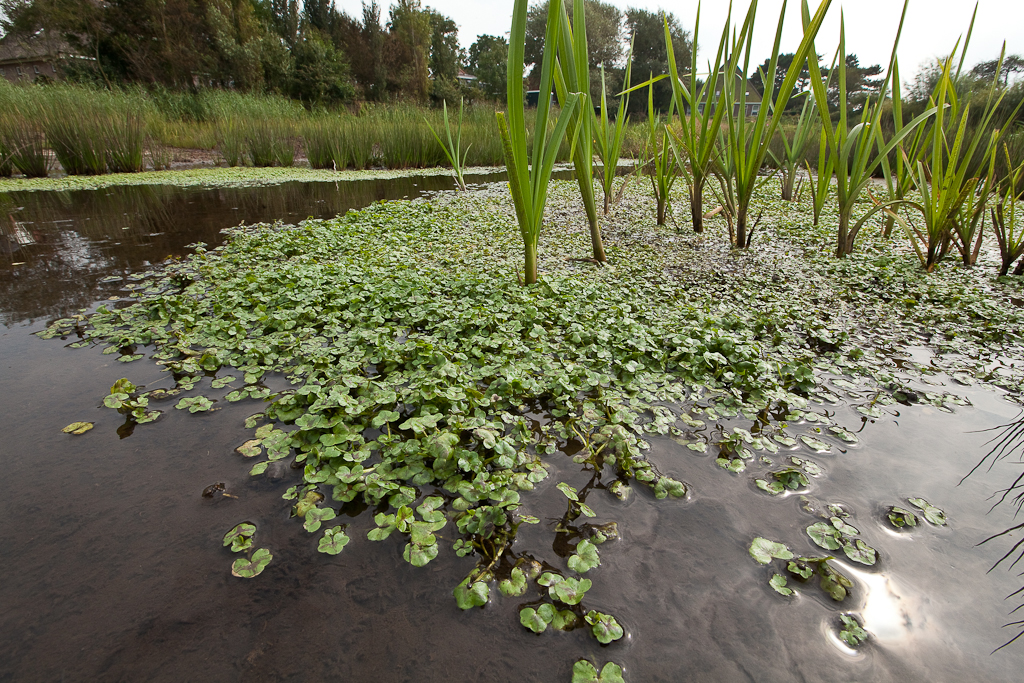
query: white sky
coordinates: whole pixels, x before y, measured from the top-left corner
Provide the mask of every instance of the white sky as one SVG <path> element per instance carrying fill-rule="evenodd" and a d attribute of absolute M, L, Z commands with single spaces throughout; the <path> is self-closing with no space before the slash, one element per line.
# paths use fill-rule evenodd
<path fill-rule="evenodd" d="M 847 53 L 857 53 L 862 65 L 888 64 L 902 6 L 898 0 L 833 0 L 828 15 L 817 39 L 816 48 L 830 60 L 838 44 L 840 10 L 845 14 Z M 902 81 L 910 80 L 923 63 L 950 52 L 959 37 L 966 34 L 975 0 L 911 0 L 898 51 Z M 1006 41 L 1008 54 L 1024 54 L 1024 0 L 979 0 L 977 17 L 967 57 L 968 65 L 998 57 L 1002 43 Z M 423 6 L 429 6 L 454 19 L 459 26 L 460 43 L 468 49 L 478 34 L 505 35 L 510 28 L 513 0 L 423 0 Z M 759 0 L 752 62 L 760 63 L 770 56 L 775 30 L 783 0 Z M 701 56 L 705 57 L 717 45 L 728 11 L 728 0 L 704 0 L 701 11 Z M 664 9 L 675 14 L 684 28 L 692 31 L 698 0 L 609 0 L 619 8 L 640 7 L 653 11 Z M 788 0 L 782 52 L 793 52 L 800 40 L 800 0 Z M 361 0 L 335 0 L 337 8 L 361 18 Z M 741 21 L 748 6 L 748 0 L 735 0 L 734 22 Z M 390 0 L 379 0 L 385 21 Z M 819 0 L 809 0 L 813 12 Z"/>

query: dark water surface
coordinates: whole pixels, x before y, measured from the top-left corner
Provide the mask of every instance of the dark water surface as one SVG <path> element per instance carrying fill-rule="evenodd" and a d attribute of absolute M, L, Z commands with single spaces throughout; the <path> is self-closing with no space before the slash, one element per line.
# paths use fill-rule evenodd
<path fill-rule="evenodd" d="M 384 197 L 415 196 L 428 182 L 421 177 L 360 186 L 358 198 L 342 197 L 334 184 L 220 190 L 131 188 L 84 193 L 18 195 L 19 219 L 34 238 L 1 266 L 0 407 L 4 425 L 0 461 L 0 681 L 569 681 L 576 658 L 624 664 L 627 681 L 1019 681 L 1024 667 L 1024 642 L 990 654 L 1016 632 L 1000 628 L 1017 602 L 1003 599 L 1022 585 L 1015 571 L 987 570 L 1018 538 L 977 548 L 977 542 L 1013 524 L 1012 508 L 991 508 L 990 496 L 1019 473 L 1019 465 L 1003 463 L 956 484 L 985 453 L 986 429 L 1012 420 L 1019 411 L 996 392 L 953 384 L 941 376 L 914 379 L 969 397 L 973 404 L 949 415 L 929 406 L 900 406 L 865 424 L 847 403 L 827 408 L 862 439 L 856 446 L 813 457 L 825 470 L 807 494 L 824 503 L 842 503 L 881 559 L 873 568 L 835 561 L 856 582 L 850 598 L 838 605 L 810 586 L 792 600 L 776 595 L 766 583 L 772 572 L 753 563 L 746 546 L 757 535 L 785 542 L 799 554 L 820 554 L 803 530 L 817 519 L 800 509 L 799 496 L 772 498 L 755 490 L 751 475 L 724 473 L 712 461 L 665 438 L 653 437 L 650 457 L 664 473 L 690 483 L 693 495 L 684 501 L 658 501 L 638 486 L 625 504 L 600 489 L 587 498 L 600 523 L 616 520 L 623 539 L 604 545 L 585 605 L 617 616 L 629 636 L 605 648 L 584 632 L 532 634 L 519 625 L 518 606 L 534 597 L 502 598 L 495 587 L 486 609 L 458 611 L 450 591 L 475 564 L 450 552 L 451 524 L 439 557 L 420 570 L 401 560 L 403 541 L 368 542 L 369 514 L 345 519 L 352 541 L 334 558 L 316 552 L 319 535 L 305 533 L 280 495 L 300 477 L 286 465 L 266 477 L 248 477 L 250 463 L 233 451 L 251 435 L 241 423 L 258 405 L 220 401 L 216 412 L 192 415 L 155 402 L 163 417 L 120 439 L 121 416 L 100 403 L 109 386 L 121 376 L 152 389 L 171 382 L 151 360 L 125 365 L 95 349 L 69 349 L 67 341 L 30 336 L 52 319 L 123 293 L 127 282 L 100 283 L 104 277 L 139 271 L 196 241 L 217 244 L 220 229 L 249 221 L 325 216 Z M 552 456 L 552 475 L 524 499 L 525 511 L 543 520 L 537 527 L 522 527 L 515 549 L 564 567 L 554 548 L 554 524 L 566 512 L 558 481 L 584 488 L 591 476 L 563 456 Z M 271 548 L 275 559 L 258 579 L 242 580 L 229 575 L 234 556 L 220 544 L 225 532 L 245 519 L 258 524 L 258 546 Z M 951 525 L 896 533 L 883 524 L 885 507 L 921 495 L 947 512 Z M 834 638 L 840 611 L 860 614 L 873 637 L 855 653 Z M 75 438 L 59 430 L 74 421 L 94 421 L 96 429 Z M 221 482 L 233 497 L 202 498 L 203 488 Z M 217 399 L 228 392 L 203 386 L 203 394 Z"/>

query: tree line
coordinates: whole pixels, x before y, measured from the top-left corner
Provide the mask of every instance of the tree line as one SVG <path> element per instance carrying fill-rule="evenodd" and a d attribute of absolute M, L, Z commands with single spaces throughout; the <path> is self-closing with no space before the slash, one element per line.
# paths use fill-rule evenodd
<path fill-rule="evenodd" d="M 505 97 L 508 45 L 505 36 L 479 35 L 467 51 L 460 47 L 457 21 L 415 0 L 395 0 L 386 11 L 378 0 L 364 1 L 360 17 L 338 11 L 332 0 L 0 0 L 0 27 L 4 34 L 30 35 L 41 29 L 64 39 L 81 58 L 64 64 L 65 77 L 109 85 L 136 83 L 179 89 L 213 87 L 284 94 L 314 105 L 352 100 L 437 102 L 465 97 L 499 100 Z M 624 12 L 608 2 L 587 0 L 592 69 L 607 68 L 609 90 L 620 87 L 628 36 L 634 36 L 633 63 L 636 72 L 662 74 L 667 67 L 662 13 L 630 8 Z M 541 62 L 547 2 L 538 2 L 531 8 L 526 59 L 528 66 Z M 667 18 L 679 55 L 689 55 L 690 35 L 670 13 Z M 477 78 L 471 86 L 458 80 L 460 69 Z M 662 87 L 657 99 L 667 102 L 669 93 Z"/>
<path fill-rule="evenodd" d="M 357 100 L 431 102 L 505 98 L 508 42 L 504 36 L 478 35 L 468 50 L 461 49 L 457 21 L 415 0 L 394 0 L 386 11 L 379 0 L 364 0 L 360 17 L 339 11 L 332 0 L 0 0 L 0 27 L 4 34 L 29 35 L 41 29 L 64 39 L 81 58 L 65 63 L 65 77 L 111 85 L 132 83 L 166 87 L 178 90 L 214 87 L 286 95 L 312 106 Z M 667 23 L 677 61 L 689 64 L 693 37 L 673 14 L 630 7 L 624 11 L 608 2 L 585 0 L 593 101 L 600 102 L 601 66 L 605 68 L 606 89 L 611 98 L 621 90 L 627 55 L 631 60 L 634 83 L 669 71 L 664 33 Z M 525 53 L 528 87 L 537 88 L 541 61 L 548 1 L 534 2 L 527 14 Z M 845 63 L 850 108 L 857 108 L 879 92 L 881 65 L 861 65 L 856 54 L 848 54 Z M 925 65 L 910 83 L 909 99 L 925 103 L 938 67 Z M 671 85 L 662 80 L 655 85 L 655 108 L 664 112 L 671 98 Z M 1004 79 L 1024 71 L 1024 60 L 1012 55 L 1003 62 Z M 989 79 L 996 62 L 979 63 L 964 81 Z M 746 76 L 755 90 L 762 92 L 768 60 Z M 794 55 L 782 54 L 774 77 L 777 87 Z M 645 113 L 647 104 L 640 97 L 629 100 L 630 113 Z M 833 77 L 829 91 L 830 105 L 838 106 L 838 79 Z M 793 93 L 806 92 L 808 75 L 806 67 Z M 460 70 L 476 77 L 459 82 Z M 789 108 L 797 109 L 801 102 L 794 98 Z"/>

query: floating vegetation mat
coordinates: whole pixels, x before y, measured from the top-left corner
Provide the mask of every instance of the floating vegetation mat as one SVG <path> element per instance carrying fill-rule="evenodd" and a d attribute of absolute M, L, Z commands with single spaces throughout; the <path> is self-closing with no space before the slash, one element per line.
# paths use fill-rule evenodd
<path fill-rule="evenodd" d="M 224 402 L 249 402 L 251 438 L 237 448 L 257 477 L 282 460 L 301 471 L 302 481 L 286 492 L 298 532 L 317 534 L 321 553 L 342 554 L 352 534 L 403 546 L 404 561 L 423 567 L 444 551 L 477 558 L 475 569 L 449 591 L 463 610 L 506 599 L 521 601 L 520 624 L 532 632 L 584 629 L 603 645 L 617 642 L 629 629 L 587 597 L 619 535 L 615 520 L 598 524 L 591 506 L 598 496 L 616 504 L 633 496 L 686 499 L 688 483 L 665 475 L 645 455 L 651 438 L 669 438 L 708 456 L 722 477 L 751 477 L 750 496 L 802 496 L 836 456 L 857 445 L 859 425 L 837 425 L 828 404 L 853 404 L 867 422 L 897 404 L 928 403 L 945 412 L 966 404 L 964 397 L 908 385 L 906 379 L 943 371 L 965 384 L 985 381 L 1020 397 L 1024 359 L 1020 282 L 996 279 L 987 264 L 970 271 L 949 266 L 926 275 L 899 245 L 865 237 L 858 255 L 832 260 L 830 227 L 812 228 L 809 208 L 771 200 L 778 187 L 769 182 L 760 201 L 766 208 L 752 250 L 734 254 L 724 242 L 654 226 L 651 199 L 630 191 L 605 223 L 609 267 L 588 263 L 589 234 L 572 185 L 556 181 L 540 247 L 540 283 L 526 288 L 516 281 L 522 245 L 505 185 L 409 202 L 381 203 L 336 219 L 234 228 L 223 248 L 195 247 L 195 255 L 128 278 L 131 295 L 91 315 L 58 320 L 42 336 L 76 337 L 75 345 L 100 344 L 127 364 L 149 355 L 175 378 L 173 389 L 147 390 L 126 377 L 113 386 L 104 404 L 126 415 L 126 430 L 159 419 L 163 410 L 214 411 Z M 751 563 L 768 566 L 764 588 L 788 597 L 806 589 L 841 603 L 856 584 L 831 562 L 837 556 L 870 568 L 885 551 L 860 533 L 855 514 L 843 505 L 804 496 L 800 506 L 820 519 L 790 539 L 749 538 Z M 565 513 L 552 527 L 565 556 L 545 556 L 515 543 L 521 524 L 538 524 L 530 499 L 557 459 L 569 459 L 594 474 L 585 488 L 559 482 L 545 490 L 564 499 Z M 241 518 L 222 540 L 239 558 L 224 570 L 257 582 L 280 551 L 262 546 L 258 525 Z M 947 523 L 942 509 L 915 497 L 875 513 L 899 533 L 928 533 L 923 527 Z M 870 639 L 855 614 L 836 621 L 835 636 L 853 648 Z M 618 664 L 580 661 L 573 680 L 621 679 Z M 789 548 L 804 535 L 829 554 L 800 557 Z M 908 347 L 928 347 L 926 362 L 908 352 Z"/>
<path fill-rule="evenodd" d="M 241 167 L 225 168 L 207 168 L 167 171 L 151 171 L 139 173 L 119 173 L 95 176 L 68 176 L 57 178 L 0 178 L 0 190 L 5 192 L 90 190 L 119 186 L 165 185 L 180 187 L 206 186 L 211 187 L 249 187 L 271 185 L 289 182 L 337 182 L 361 180 L 383 180 L 404 177 L 431 176 L 438 175 L 452 178 L 452 168 L 436 167 L 423 169 L 377 170 L 345 170 L 339 171 L 289 167 L 246 168 Z M 499 173 L 504 171 L 504 167 L 472 167 L 464 170 L 467 175 Z"/>

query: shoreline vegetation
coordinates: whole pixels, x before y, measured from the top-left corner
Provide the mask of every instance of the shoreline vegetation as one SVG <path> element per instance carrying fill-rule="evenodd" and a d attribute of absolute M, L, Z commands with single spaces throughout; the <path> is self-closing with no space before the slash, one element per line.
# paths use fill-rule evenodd
<path fill-rule="evenodd" d="M 212 90 L 155 97 L 142 88 L 104 90 L 78 85 L 13 85 L 0 78 L 0 178 L 16 176 L 35 178 L 63 174 L 81 176 L 167 170 L 176 162 L 194 160 L 232 167 L 291 167 L 303 159 L 315 170 L 415 169 L 451 165 L 431 130 L 447 131 L 443 110 L 412 104 L 363 104 L 355 114 L 344 108 L 311 112 L 285 97 Z M 460 122 L 464 166 L 504 166 L 504 158 L 492 103 L 467 106 Z M 624 134 L 623 156 L 637 158 L 643 145 L 640 126 L 634 126 Z M 558 150 L 558 161 L 567 161 L 571 147 L 566 143 Z M 185 106 L 185 100 L 195 100 L 202 104 Z"/>

